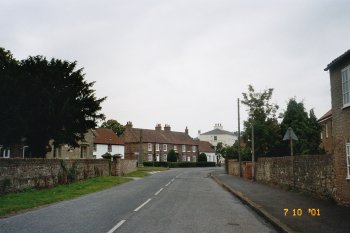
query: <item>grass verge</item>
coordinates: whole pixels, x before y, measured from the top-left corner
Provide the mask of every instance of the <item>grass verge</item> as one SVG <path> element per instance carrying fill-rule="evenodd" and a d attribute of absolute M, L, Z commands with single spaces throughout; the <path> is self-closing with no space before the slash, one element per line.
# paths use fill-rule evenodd
<path fill-rule="evenodd" d="M 169 168 L 161 167 L 141 167 L 137 169 L 137 171 L 132 172 L 125 175 L 127 177 L 144 177 L 149 175 L 149 172 L 154 171 L 163 171 L 168 169 Z"/>
<path fill-rule="evenodd" d="M 121 184 L 127 182 L 131 180 L 124 177 L 101 176 L 67 185 L 60 185 L 53 188 L 47 189 L 38 190 L 32 189 L 22 192 L 0 195 L 0 216 L 4 216 L 18 211 L 32 208 L 61 201 L 71 199 L 83 195 L 91 193 L 112 187 L 116 185 Z"/>

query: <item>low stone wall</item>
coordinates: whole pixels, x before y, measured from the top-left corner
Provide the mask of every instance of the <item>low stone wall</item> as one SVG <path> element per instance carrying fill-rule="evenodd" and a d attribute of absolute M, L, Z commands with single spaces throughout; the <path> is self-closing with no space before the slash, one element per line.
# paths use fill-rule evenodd
<path fill-rule="evenodd" d="M 303 155 L 301 156 L 294 156 L 293 159 L 289 156 L 285 157 L 273 157 L 259 158 L 255 166 L 255 177 L 256 181 L 279 186 L 284 188 L 302 191 L 321 198 L 334 198 L 335 176 L 333 164 L 333 160 L 331 155 Z M 242 164 L 242 173 L 244 177 L 249 178 L 252 164 Z M 232 161 L 234 162 L 229 163 L 229 171 L 234 170 L 233 175 L 239 175 L 239 162 Z"/>
<path fill-rule="evenodd" d="M 30 188 L 41 188 L 52 187 L 58 184 L 64 184 L 72 182 L 91 178 L 99 176 L 107 176 L 112 175 L 117 176 L 136 169 L 136 161 L 120 160 L 118 159 L 113 161 L 102 159 L 33 159 L 0 159 L 0 193 L 3 193 L 19 191 Z"/>

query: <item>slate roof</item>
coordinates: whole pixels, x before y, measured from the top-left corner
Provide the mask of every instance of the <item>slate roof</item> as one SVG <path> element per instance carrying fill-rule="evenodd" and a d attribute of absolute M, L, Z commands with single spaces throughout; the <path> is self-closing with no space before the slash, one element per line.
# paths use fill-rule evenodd
<path fill-rule="evenodd" d="M 183 132 L 170 131 L 158 130 L 144 129 L 134 128 L 130 128 L 132 129 L 127 129 L 124 133 L 123 138 L 125 143 L 131 143 L 140 142 L 140 133 L 142 136 L 142 141 L 145 143 L 162 143 L 166 144 L 189 145 L 197 145 L 197 142 L 193 140 L 190 136 Z"/>
<path fill-rule="evenodd" d="M 103 144 L 120 145 L 124 145 L 124 144 L 123 140 L 116 135 L 111 129 L 103 128 L 97 128 L 93 130 L 94 136 L 94 143 L 97 144 Z"/>
<path fill-rule="evenodd" d="M 332 117 L 332 110 L 329 110 L 328 112 L 324 114 L 321 118 L 318 119 L 318 122 L 323 122 L 321 121 L 327 120 L 327 119 Z"/>
<path fill-rule="evenodd" d="M 347 50 L 347 51 L 335 59 L 329 64 L 328 63 L 327 67 L 323 70 L 326 71 L 330 69 L 336 65 L 340 62 L 345 58 L 349 56 L 350 54 L 350 50 Z"/>
<path fill-rule="evenodd" d="M 198 151 L 200 152 L 215 153 L 215 151 L 214 147 L 210 142 L 206 141 L 198 141 Z"/>
<path fill-rule="evenodd" d="M 231 132 L 224 130 L 219 129 L 216 129 L 209 131 L 202 134 L 200 135 L 224 135 L 222 134 L 230 135 L 234 136 L 235 134 Z"/>

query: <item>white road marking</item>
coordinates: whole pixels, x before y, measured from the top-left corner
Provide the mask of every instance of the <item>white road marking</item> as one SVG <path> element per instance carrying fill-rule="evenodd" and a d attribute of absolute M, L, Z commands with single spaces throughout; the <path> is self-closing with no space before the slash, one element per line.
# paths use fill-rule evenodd
<path fill-rule="evenodd" d="M 167 186 L 171 184 L 171 180 L 170 182 L 169 182 L 164 186 Z"/>
<path fill-rule="evenodd" d="M 162 188 L 154 194 L 156 196 L 164 189 Z"/>
<path fill-rule="evenodd" d="M 126 220 L 122 220 L 110 230 L 106 233 L 112 233 L 120 227 Z"/>
<path fill-rule="evenodd" d="M 174 178 L 171 180 L 172 183 L 175 179 Z"/>
<path fill-rule="evenodd" d="M 140 210 L 140 209 L 150 201 L 151 201 L 151 198 L 149 198 L 149 199 L 138 207 L 134 210 L 136 212 Z"/>

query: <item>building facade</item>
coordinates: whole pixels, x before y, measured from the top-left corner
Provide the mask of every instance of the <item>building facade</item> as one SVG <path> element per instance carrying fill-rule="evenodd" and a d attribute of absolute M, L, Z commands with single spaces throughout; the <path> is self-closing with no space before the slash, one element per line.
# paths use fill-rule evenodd
<path fill-rule="evenodd" d="M 124 141 L 125 149 L 125 159 L 137 159 L 141 163 L 145 161 L 167 161 L 167 154 L 172 148 L 175 152 L 179 161 L 196 162 L 198 157 L 198 147 L 197 142 L 188 135 L 188 130 L 186 126 L 185 132 L 179 132 L 171 131 L 171 127 L 169 125 L 165 125 L 163 130 L 161 125 L 157 124 L 154 130 L 148 129 L 133 128 L 132 122 L 127 122 L 125 130 L 122 136 L 122 140 Z"/>
<path fill-rule="evenodd" d="M 204 133 L 200 133 L 200 130 L 199 132 L 198 139 L 201 141 L 205 141 L 209 142 L 216 147 L 219 142 L 220 142 L 225 146 L 232 146 L 235 142 L 237 140 L 238 136 L 232 132 L 231 132 L 224 130 L 223 131 L 223 126 L 220 124 L 215 124 L 213 130 Z"/>
<path fill-rule="evenodd" d="M 111 129 L 103 128 L 97 128 L 93 130 L 92 129 L 94 136 L 94 144 L 93 157 L 98 159 L 102 158 L 102 155 L 109 153 L 112 155 L 117 155 L 121 156 L 122 159 L 124 159 L 124 143 Z"/>
<path fill-rule="evenodd" d="M 333 154 L 333 130 L 332 111 L 330 110 L 322 116 L 318 121 L 320 124 L 322 128 L 321 135 L 321 139 L 320 148 L 326 150 L 324 151 L 328 154 Z"/>
<path fill-rule="evenodd" d="M 331 62 L 325 69 L 325 71 L 329 71 L 331 88 L 332 110 L 333 132 L 334 138 L 333 142 L 334 150 L 334 167 L 336 176 L 335 179 L 335 199 L 339 202 L 346 205 L 350 205 L 350 50 L 349 50 Z"/>
<path fill-rule="evenodd" d="M 206 154 L 207 160 L 209 162 L 213 162 L 217 163 L 217 155 L 215 154 L 215 150 L 214 146 L 207 141 L 198 141 L 199 154 L 204 153 Z"/>

